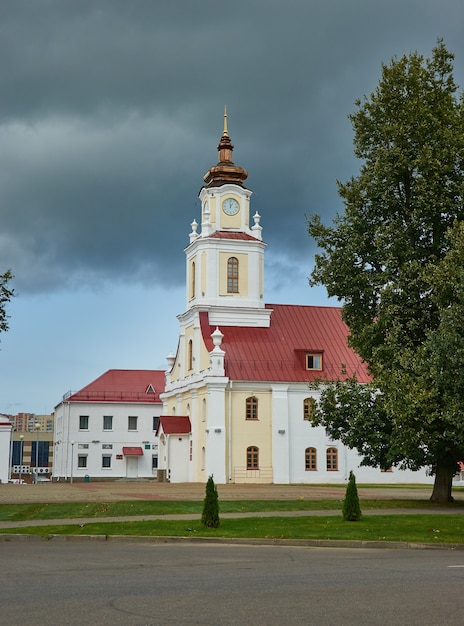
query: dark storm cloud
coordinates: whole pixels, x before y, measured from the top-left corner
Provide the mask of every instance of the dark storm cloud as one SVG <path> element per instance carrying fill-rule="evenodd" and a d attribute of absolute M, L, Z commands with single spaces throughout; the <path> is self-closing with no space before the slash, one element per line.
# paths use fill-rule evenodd
<path fill-rule="evenodd" d="M 305 214 L 316 212 L 329 216 L 341 209 L 334 182 L 356 173 L 348 115 L 355 99 L 375 88 L 380 75 L 380 63 L 417 49 L 428 56 L 440 36 L 456 55 L 456 69 L 464 67 L 463 11 L 459 0 L 399 0 L 383 3 L 366 0 L 323 0 L 317 2 L 261 0 L 226 1 L 33 0 L 3 3 L 0 8 L 0 270 L 11 266 L 21 291 L 40 291 L 108 280 L 154 282 L 170 285 L 183 282 L 183 247 L 187 245 L 190 221 L 200 218 L 197 196 L 205 170 L 217 161 L 216 147 L 222 128 L 222 107 L 227 104 L 235 162 L 249 170 L 249 186 L 254 190 L 253 207 L 261 213 L 265 239 L 285 263 L 274 263 L 275 271 L 291 262 L 309 263 L 311 244 L 305 232 Z M 462 86 L 462 71 L 455 74 Z"/>

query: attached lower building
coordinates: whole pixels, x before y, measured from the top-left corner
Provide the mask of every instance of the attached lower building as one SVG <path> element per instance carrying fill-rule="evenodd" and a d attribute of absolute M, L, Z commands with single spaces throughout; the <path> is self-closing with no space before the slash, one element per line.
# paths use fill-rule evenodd
<path fill-rule="evenodd" d="M 54 480 L 103 480 L 147 478 L 157 477 L 159 440 L 156 435 L 162 404 L 159 393 L 164 389 L 164 372 L 157 370 L 110 370 L 79 391 L 67 393 L 55 408 L 55 449 L 53 473 Z"/>

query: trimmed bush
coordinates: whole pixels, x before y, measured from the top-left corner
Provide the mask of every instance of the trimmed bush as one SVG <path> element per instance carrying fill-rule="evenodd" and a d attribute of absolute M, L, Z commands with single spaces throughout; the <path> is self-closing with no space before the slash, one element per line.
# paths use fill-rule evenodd
<path fill-rule="evenodd" d="M 359 521 L 362 516 L 357 489 L 355 476 L 352 471 L 350 471 L 349 480 L 346 491 L 343 507 L 343 517 L 344 521 Z"/>
<path fill-rule="evenodd" d="M 202 516 L 201 521 L 204 526 L 212 528 L 218 528 L 220 524 L 219 515 L 218 493 L 213 478 L 213 474 L 208 479 L 206 486 L 206 494 L 204 500 Z"/>

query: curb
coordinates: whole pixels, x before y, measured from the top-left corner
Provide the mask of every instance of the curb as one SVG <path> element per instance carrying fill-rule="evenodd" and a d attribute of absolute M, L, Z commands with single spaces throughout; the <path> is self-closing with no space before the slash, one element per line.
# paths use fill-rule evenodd
<path fill-rule="evenodd" d="M 156 544 L 181 543 L 187 544 L 192 543 L 201 543 L 215 545 L 281 546 L 325 548 L 374 549 L 449 550 L 454 551 L 464 550 L 464 544 L 433 544 L 425 543 L 349 540 L 324 540 L 270 539 L 252 538 L 248 539 L 238 538 L 227 538 L 176 536 L 139 536 L 117 535 L 72 535 L 50 534 L 46 536 L 31 534 L 0 534 L 0 541 L 6 542 L 10 541 L 15 542 L 77 542 L 82 541 L 151 543 Z"/>

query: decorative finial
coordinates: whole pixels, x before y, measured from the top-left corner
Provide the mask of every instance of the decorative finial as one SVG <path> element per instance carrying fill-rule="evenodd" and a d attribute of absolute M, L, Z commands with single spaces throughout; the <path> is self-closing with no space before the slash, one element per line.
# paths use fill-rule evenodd
<path fill-rule="evenodd" d="M 227 116 L 227 113 L 226 104 L 224 107 L 224 125 L 223 136 L 228 136 Z"/>

